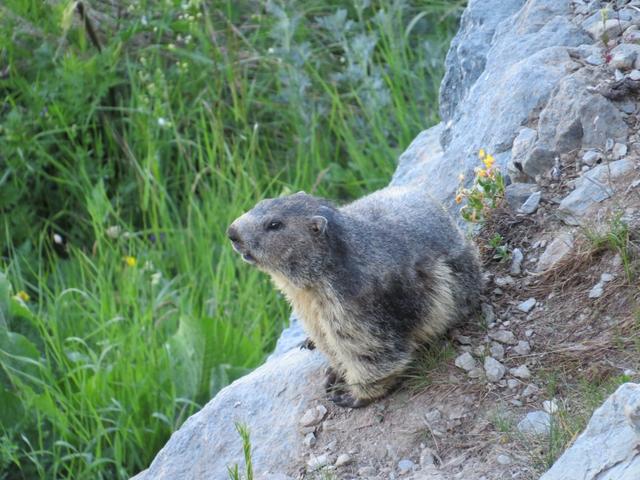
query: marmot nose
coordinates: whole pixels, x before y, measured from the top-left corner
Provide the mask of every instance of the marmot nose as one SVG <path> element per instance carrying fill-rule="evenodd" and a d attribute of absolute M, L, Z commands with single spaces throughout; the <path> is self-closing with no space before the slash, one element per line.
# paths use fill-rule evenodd
<path fill-rule="evenodd" d="M 241 241 L 239 233 L 236 227 L 233 224 L 228 227 L 227 231 L 227 235 L 230 240 L 235 243 L 235 242 L 239 242 Z"/>

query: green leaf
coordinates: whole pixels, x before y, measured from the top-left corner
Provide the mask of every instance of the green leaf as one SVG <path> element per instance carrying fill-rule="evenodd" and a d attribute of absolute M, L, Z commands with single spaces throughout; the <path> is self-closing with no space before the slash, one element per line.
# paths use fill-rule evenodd
<path fill-rule="evenodd" d="M 22 335 L 4 329 L 0 329 L 0 364 L 10 378 L 20 378 L 29 383 L 37 383 L 40 378 L 41 363 L 39 351 L 32 342 Z"/>
<path fill-rule="evenodd" d="M 11 288 L 9 281 L 4 273 L 0 272 L 0 329 L 8 329 L 10 296 Z"/>
<path fill-rule="evenodd" d="M 21 401 L 19 397 L 10 391 L 1 386 L 0 387 L 0 425 L 2 425 L 3 429 L 8 430 L 13 427 L 17 427 L 24 415 L 24 409 Z"/>

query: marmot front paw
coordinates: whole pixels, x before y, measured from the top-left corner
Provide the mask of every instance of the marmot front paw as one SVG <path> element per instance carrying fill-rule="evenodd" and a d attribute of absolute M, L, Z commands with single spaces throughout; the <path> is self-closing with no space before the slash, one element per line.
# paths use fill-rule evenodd
<path fill-rule="evenodd" d="M 347 408 L 361 408 L 367 406 L 374 400 L 370 399 L 359 399 L 355 398 L 349 393 L 343 393 L 341 394 L 337 394 L 328 398 L 334 403 L 339 406 Z"/>

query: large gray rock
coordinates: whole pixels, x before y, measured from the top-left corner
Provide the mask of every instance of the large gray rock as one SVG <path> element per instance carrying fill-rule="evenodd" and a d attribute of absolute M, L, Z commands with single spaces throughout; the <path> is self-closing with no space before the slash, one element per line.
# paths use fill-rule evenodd
<path fill-rule="evenodd" d="M 576 441 L 556 462 L 549 471 L 542 476 L 540 480 L 640 480 L 640 453 L 638 449 L 640 442 L 640 425 L 637 420 L 640 415 L 640 384 L 627 383 L 618 388 L 593 415 L 586 429 Z"/>
<path fill-rule="evenodd" d="M 458 105 L 466 96 L 470 88 L 484 70 L 488 51 L 497 26 L 503 20 L 521 8 L 524 0 L 470 0 L 464 12 L 461 19 L 459 32 L 452 41 L 445 63 L 446 71 L 442 83 L 440 93 L 440 111 L 441 117 L 444 122 L 451 120 Z"/>
<path fill-rule="evenodd" d="M 628 130 L 621 113 L 614 104 L 599 94 L 589 93 L 588 86 L 595 81 L 593 72 L 585 68 L 565 77 L 557 86 L 547 104 L 540 114 L 538 125 L 537 139 L 530 147 L 528 151 L 519 151 L 519 156 L 512 161 L 521 163 L 522 170 L 531 178 L 546 174 L 554 165 L 554 157 L 581 148 L 604 148 L 607 139 L 622 140 L 626 139 Z"/>
<path fill-rule="evenodd" d="M 188 419 L 180 429 L 176 431 L 145 472 L 139 474 L 135 480 L 171 480 L 228 479 L 227 467 L 236 464 L 244 466 L 241 441 L 235 427 L 236 422 L 247 424 L 251 434 L 253 466 L 258 478 L 265 478 L 269 474 L 281 473 L 301 458 L 304 436 L 300 431 L 299 421 L 306 410 L 325 401 L 321 382 L 312 380 L 321 376 L 325 363 L 322 356 L 318 353 L 295 349 L 268 362 L 253 372 L 225 388 L 199 412 Z"/>
<path fill-rule="evenodd" d="M 474 176 L 474 168 L 478 166 L 477 152 L 481 147 L 495 156 L 497 165 L 504 169 L 511 157 L 510 149 L 521 128 L 527 124 L 534 111 L 545 107 L 551 93 L 561 80 L 578 67 L 569 54 L 569 48 L 592 42 L 588 34 L 571 22 L 570 2 L 543 0 L 489 2 L 476 0 L 471 2 L 463 17 L 460 30 L 453 41 L 447 62 L 447 72 L 441 88 L 441 113 L 444 124 L 440 127 L 443 150 L 437 153 L 414 151 L 422 164 L 415 175 L 407 173 L 413 164 L 405 159 L 394 176 L 393 184 L 417 183 L 428 186 L 431 194 L 451 208 L 455 207 L 453 200 L 459 182 L 458 177 L 462 173 L 468 183 Z"/>

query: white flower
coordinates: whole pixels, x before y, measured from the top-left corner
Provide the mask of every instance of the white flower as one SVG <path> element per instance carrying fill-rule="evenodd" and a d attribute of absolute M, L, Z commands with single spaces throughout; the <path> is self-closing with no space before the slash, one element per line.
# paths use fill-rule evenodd
<path fill-rule="evenodd" d="M 157 122 L 158 126 L 162 128 L 168 127 L 172 124 L 170 122 L 163 117 L 159 117 L 157 120 Z"/>
<path fill-rule="evenodd" d="M 120 236 L 121 232 L 121 227 L 116 225 L 107 228 L 106 231 L 107 236 L 113 239 L 117 239 Z"/>
<path fill-rule="evenodd" d="M 54 243 L 61 245 L 64 241 L 62 236 L 56 233 L 54 233 L 53 236 Z"/>
<path fill-rule="evenodd" d="M 148 21 L 146 16 L 144 14 L 141 18 L 141 22 L 143 26 L 147 26 L 148 25 Z"/>
<path fill-rule="evenodd" d="M 156 272 L 151 275 L 151 285 L 158 285 L 162 277 L 162 273 L 160 272 Z"/>

